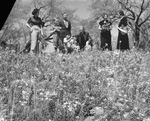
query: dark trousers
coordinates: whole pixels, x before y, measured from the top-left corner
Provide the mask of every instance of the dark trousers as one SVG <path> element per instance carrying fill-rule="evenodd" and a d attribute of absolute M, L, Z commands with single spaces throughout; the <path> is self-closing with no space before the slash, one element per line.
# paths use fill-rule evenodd
<path fill-rule="evenodd" d="M 57 51 L 57 49 L 62 50 L 63 46 L 63 42 L 61 38 L 60 40 L 60 37 L 58 33 L 54 33 L 53 36 L 53 43 L 55 51 Z"/>

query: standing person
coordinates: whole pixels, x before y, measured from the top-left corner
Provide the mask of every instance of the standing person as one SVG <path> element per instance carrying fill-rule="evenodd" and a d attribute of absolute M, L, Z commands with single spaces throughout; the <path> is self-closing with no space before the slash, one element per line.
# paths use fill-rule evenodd
<path fill-rule="evenodd" d="M 86 32 L 84 27 L 82 26 L 80 26 L 80 32 L 76 35 L 78 46 L 79 44 L 80 50 L 85 50 L 86 43 L 87 43 L 88 41 L 91 46 L 93 45 L 91 36 L 90 36 L 88 32 Z"/>
<path fill-rule="evenodd" d="M 70 35 L 71 37 L 71 22 L 68 20 L 66 12 L 64 15 L 63 13 L 63 21 L 62 19 L 59 23 L 60 28 L 61 26 L 60 35 L 60 40 L 59 45 L 60 43 L 60 49 L 59 47 L 60 51 L 63 51 L 64 48 L 63 43 L 64 45 L 63 41 L 66 36 L 66 35 Z"/>
<path fill-rule="evenodd" d="M 53 34 L 53 41 L 55 52 L 57 52 L 57 50 L 59 47 L 59 43 L 61 43 L 60 40 L 60 30 L 61 28 L 59 24 L 59 19 L 57 16 L 54 20 L 54 26 L 55 32 Z"/>
<path fill-rule="evenodd" d="M 127 31 L 128 33 L 127 25 L 128 27 L 127 21 L 127 17 L 125 16 L 123 11 L 119 11 L 120 23 L 119 21 L 118 30 L 119 31 L 117 45 L 117 49 L 122 50 L 128 50 L 129 48 L 129 40 L 128 35 Z"/>
<path fill-rule="evenodd" d="M 109 15 L 105 14 L 102 21 L 99 22 L 99 26 L 101 41 L 101 47 L 103 51 L 105 49 L 112 50 L 111 41 L 111 36 L 110 27 L 112 23 L 108 20 L 108 16 Z"/>
<path fill-rule="evenodd" d="M 39 16 L 39 9 L 35 8 L 32 12 L 32 14 L 33 16 L 29 18 L 29 19 L 26 24 L 27 26 L 31 31 L 31 46 L 30 51 L 31 53 L 36 52 L 36 48 L 38 50 L 36 47 L 38 42 L 38 38 L 41 32 L 42 35 L 43 33 L 42 32 L 42 28 L 44 25 L 44 23 Z"/>

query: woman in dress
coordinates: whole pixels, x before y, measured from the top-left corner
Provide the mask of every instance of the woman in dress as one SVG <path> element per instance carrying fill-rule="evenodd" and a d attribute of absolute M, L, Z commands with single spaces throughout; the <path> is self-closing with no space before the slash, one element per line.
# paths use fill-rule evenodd
<path fill-rule="evenodd" d="M 129 40 L 127 30 L 128 32 L 127 28 L 128 24 L 127 23 L 127 17 L 125 16 L 123 11 L 119 11 L 120 23 L 119 21 L 118 29 L 119 33 L 118 36 L 117 45 L 117 49 L 124 51 L 125 50 L 129 50 Z"/>
<path fill-rule="evenodd" d="M 111 23 L 108 19 L 108 16 L 109 15 L 105 14 L 102 21 L 99 22 L 99 26 L 101 41 L 101 47 L 103 51 L 105 49 L 112 50 L 111 41 L 111 34 L 110 29 Z"/>
<path fill-rule="evenodd" d="M 35 8 L 32 12 L 32 14 L 33 16 L 29 18 L 29 19 L 26 24 L 27 26 L 31 31 L 31 45 L 30 52 L 32 53 L 36 51 L 37 42 L 39 41 L 37 41 L 40 33 L 43 34 L 42 31 L 42 29 L 41 29 L 44 25 L 44 23 L 40 17 L 39 16 L 39 9 Z"/>

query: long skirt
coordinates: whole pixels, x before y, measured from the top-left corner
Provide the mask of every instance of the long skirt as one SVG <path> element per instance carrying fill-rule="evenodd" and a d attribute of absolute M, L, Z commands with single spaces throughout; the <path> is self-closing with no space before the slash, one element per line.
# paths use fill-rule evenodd
<path fill-rule="evenodd" d="M 129 50 L 129 41 L 128 34 L 123 34 L 119 31 L 117 45 L 117 49 L 122 50 Z"/>
<path fill-rule="evenodd" d="M 112 50 L 111 39 L 111 32 L 106 30 L 103 30 L 101 33 L 101 47 L 103 51 L 105 49 Z"/>

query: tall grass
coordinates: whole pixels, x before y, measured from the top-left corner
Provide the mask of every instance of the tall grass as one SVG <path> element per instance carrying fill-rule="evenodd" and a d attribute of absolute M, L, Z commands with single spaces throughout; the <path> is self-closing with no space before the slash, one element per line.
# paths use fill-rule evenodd
<path fill-rule="evenodd" d="M 47 121 L 51 120 L 58 121 L 70 121 L 83 120 L 87 118 L 89 114 L 89 110 L 95 107 L 100 107 L 105 111 L 101 114 L 95 114 L 94 118 L 100 121 L 139 121 L 146 120 L 150 115 L 150 78 L 150 54 L 148 53 L 133 50 L 124 52 L 114 51 L 111 52 L 107 51 L 102 51 L 95 50 L 88 52 L 86 51 L 81 53 L 71 54 L 61 56 L 57 54 L 53 54 L 37 56 L 25 55 L 17 55 L 12 51 L 0 52 L 0 95 L 1 99 L 0 108 L 0 113 L 3 112 L 3 118 L 8 121 Z"/>

